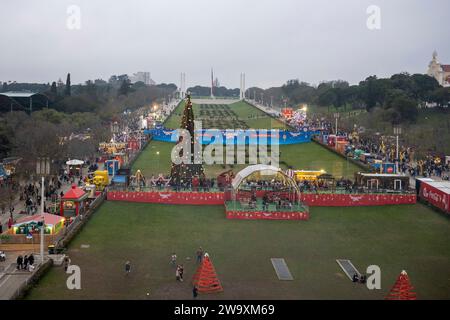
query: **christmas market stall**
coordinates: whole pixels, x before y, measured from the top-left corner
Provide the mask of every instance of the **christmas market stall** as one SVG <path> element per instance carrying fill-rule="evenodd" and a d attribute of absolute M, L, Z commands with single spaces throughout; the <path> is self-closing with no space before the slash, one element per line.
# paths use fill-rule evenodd
<path fill-rule="evenodd" d="M 39 234 L 43 221 L 44 227 L 44 234 L 49 235 L 56 234 L 64 227 L 64 223 L 65 219 L 61 216 L 45 213 L 43 214 L 38 214 L 31 216 L 27 216 L 20 219 L 11 227 L 11 234 L 20 235 Z"/>
<path fill-rule="evenodd" d="M 362 188 L 365 190 L 378 192 L 409 191 L 410 187 L 408 186 L 410 185 L 409 176 L 398 174 L 385 174 L 367 173 L 363 173 L 359 172 L 355 174 L 355 178 L 358 188 Z"/>
<path fill-rule="evenodd" d="M 85 205 L 88 197 L 88 193 L 87 193 L 80 188 L 75 185 L 72 185 L 71 189 L 68 190 L 61 199 L 60 215 L 66 218 L 72 218 L 84 213 L 85 209 Z"/>
<path fill-rule="evenodd" d="M 82 176 L 82 169 L 84 162 L 85 161 L 74 159 L 70 160 L 69 159 L 66 163 L 68 170 L 69 174 L 76 176 Z"/>
<path fill-rule="evenodd" d="M 44 244 L 47 245 L 52 244 L 57 240 L 65 226 L 65 218 L 58 215 L 44 213 L 42 214 L 38 214 L 31 216 L 26 216 L 17 220 L 14 224 L 11 225 L 9 229 L 2 233 L 2 244 L 13 244 L 30 245 L 34 246 L 39 244 L 41 237 L 40 233 L 43 226 L 44 234 Z"/>

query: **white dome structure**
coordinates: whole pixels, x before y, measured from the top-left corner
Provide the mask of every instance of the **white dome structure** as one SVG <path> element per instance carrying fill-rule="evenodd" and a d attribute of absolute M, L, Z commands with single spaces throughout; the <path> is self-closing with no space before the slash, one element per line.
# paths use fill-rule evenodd
<path fill-rule="evenodd" d="M 274 166 L 268 165 L 258 164 L 249 166 L 238 172 L 232 182 L 232 186 L 235 191 L 237 191 L 244 180 L 250 177 L 254 177 L 260 179 L 264 176 L 275 176 L 278 180 L 282 180 L 284 184 L 288 187 L 292 188 L 292 190 L 299 193 L 300 191 L 297 184 L 294 179 L 286 175 L 281 169 Z"/>

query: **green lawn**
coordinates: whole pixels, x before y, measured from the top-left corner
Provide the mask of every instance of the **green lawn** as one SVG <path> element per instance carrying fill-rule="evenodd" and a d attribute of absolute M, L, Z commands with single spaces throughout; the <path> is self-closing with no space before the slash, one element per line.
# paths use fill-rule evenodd
<path fill-rule="evenodd" d="M 68 290 L 65 285 L 67 277 L 61 266 L 53 268 L 29 294 L 28 299 L 191 299 L 190 281 L 195 270 L 194 254 L 199 245 L 208 251 L 224 288 L 224 293 L 198 297 L 204 299 L 383 299 L 403 269 L 407 270 L 419 299 L 450 299 L 450 293 L 450 223 L 449 219 L 421 205 L 405 206 L 339 208 L 311 208 L 311 219 L 307 221 L 249 221 L 225 220 L 223 206 L 177 206 L 113 202 L 106 202 L 98 211 L 71 244 L 68 251 L 73 263 L 81 267 L 82 290 Z M 381 290 L 369 291 L 365 286 L 351 283 L 334 261 L 338 258 L 348 258 L 363 273 L 369 264 L 381 267 Z M 270 261 L 273 256 L 285 258 L 295 281 L 278 281 Z M 171 252 L 176 252 L 180 262 L 185 264 L 185 283 L 176 283 L 174 270 L 169 264 Z M 128 277 L 124 275 L 124 262 L 129 259 L 132 264 L 132 272 Z M 89 249 L 80 247 L 89 244 Z"/>
<path fill-rule="evenodd" d="M 65 287 L 67 276 L 61 267 L 54 267 L 29 294 L 28 299 L 191 299 L 190 279 L 195 271 L 194 253 L 202 245 L 210 254 L 224 288 L 224 293 L 198 298 L 245 299 L 383 299 L 403 269 L 407 270 L 420 299 L 450 299 L 450 219 L 420 204 L 412 205 L 376 207 L 328 208 L 312 207 L 310 221 L 242 221 L 225 219 L 224 206 L 179 206 L 114 202 L 105 202 L 71 244 L 68 251 L 73 263 L 82 267 L 82 290 L 69 290 Z M 351 177 L 360 168 L 314 143 L 280 146 L 281 168 L 291 166 L 295 169 L 325 170 L 337 177 Z M 170 154 L 174 144 L 152 140 L 133 165 L 133 172 L 139 168 L 148 177 L 154 174 L 171 172 Z M 381 269 L 382 290 L 369 291 L 364 285 L 351 283 L 334 261 L 338 258 L 348 258 L 363 273 L 369 265 L 378 265 Z M 258 110 L 240 102 L 229 106 L 248 126 L 256 128 L 271 127 L 273 120 L 267 117 L 257 117 Z M 278 281 L 270 261 L 274 257 L 285 258 L 295 281 Z M 169 264 L 171 252 L 176 252 L 180 262 L 185 264 L 185 283 L 175 282 L 175 271 Z M 215 177 L 231 166 L 205 165 L 206 176 Z M 182 103 L 167 122 L 166 127 L 179 128 Z M 128 277 L 124 275 L 124 264 L 127 259 L 132 262 L 132 272 Z M 236 172 L 246 165 L 233 166 Z M 199 113 L 198 106 L 194 105 L 194 112 Z"/>
<path fill-rule="evenodd" d="M 182 100 L 176 108 L 169 117 L 164 123 L 164 126 L 167 128 L 175 129 L 180 127 L 181 122 L 181 118 L 185 104 Z M 194 111 L 194 116 L 195 114 L 195 104 L 193 107 Z"/>
<path fill-rule="evenodd" d="M 240 101 L 229 105 L 212 105 L 219 109 L 227 108 L 236 114 L 237 118 L 245 123 L 248 128 L 257 129 L 284 129 L 285 125 L 279 121 L 269 116 L 262 111 L 252 106 L 245 102 Z M 229 129 L 241 128 L 241 126 L 233 125 L 232 118 L 230 117 L 221 119 L 224 125 L 211 127 L 207 125 L 208 117 L 202 117 L 201 112 L 202 105 L 194 104 L 193 105 L 194 116 L 196 120 L 202 120 L 204 129 L 208 128 Z M 166 121 L 164 124 L 165 127 L 173 129 L 179 128 L 185 103 L 182 101 L 172 114 Z"/>
<path fill-rule="evenodd" d="M 320 170 L 322 169 L 331 174 L 337 178 L 341 177 L 354 178 L 354 173 L 362 169 L 349 161 L 333 153 L 316 143 L 312 142 L 308 143 L 291 145 L 280 145 L 280 155 L 281 161 L 284 161 L 288 165 L 298 170 Z"/>
<path fill-rule="evenodd" d="M 330 152 L 314 142 L 292 145 L 280 145 L 280 164 L 283 169 L 287 169 L 288 165 L 295 169 L 314 170 L 319 170 L 323 169 L 337 177 L 346 177 L 353 178 L 354 172 L 361 170 L 356 165 Z M 175 144 L 166 142 L 152 141 L 140 155 L 134 164 L 132 169 L 133 173 L 139 168 L 147 178 L 160 173 L 169 174 L 171 166 L 171 151 Z M 205 173 L 208 177 L 215 177 L 222 172 L 232 169 L 237 173 L 247 165 L 236 165 L 232 166 L 226 165 L 204 165 Z"/>

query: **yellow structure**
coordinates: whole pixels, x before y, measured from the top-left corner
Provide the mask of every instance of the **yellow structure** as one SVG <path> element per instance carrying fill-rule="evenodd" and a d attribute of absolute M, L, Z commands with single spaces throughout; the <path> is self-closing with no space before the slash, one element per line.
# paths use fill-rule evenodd
<path fill-rule="evenodd" d="M 99 149 L 108 154 L 114 154 L 122 152 L 126 149 L 126 143 L 106 143 L 104 142 L 99 144 Z"/>
<path fill-rule="evenodd" d="M 305 181 L 303 180 L 312 181 L 316 181 L 320 175 L 324 174 L 327 172 L 324 170 L 315 171 L 303 170 L 298 170 L 294 171 L 294 177 L 296 181 Z"/>
<path fill-rule="evenodd" d="M 87 183 L 95 185 L 97 190 L 102 191 L 109 183 L 108 171 L 106 170 L 98 170 L 94 172 L 94 177 L 90 179 L 88 179 Z"/>

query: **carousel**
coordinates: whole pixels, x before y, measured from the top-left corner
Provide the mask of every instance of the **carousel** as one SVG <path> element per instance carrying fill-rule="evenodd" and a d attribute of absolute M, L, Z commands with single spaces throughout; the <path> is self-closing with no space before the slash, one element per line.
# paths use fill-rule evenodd
<path fill-rule="evenodd" d="M 279 220 L 307 220 L 309 217 L 308 207 L 300 202 L 300 190 L 295 180 L 287 175 L 279 168 L 272 166 L 259 164 L 250 166 L 237 173 L 231 184 L 231 190 L 225 202 L 227 219 L 256 219 Z"/>

